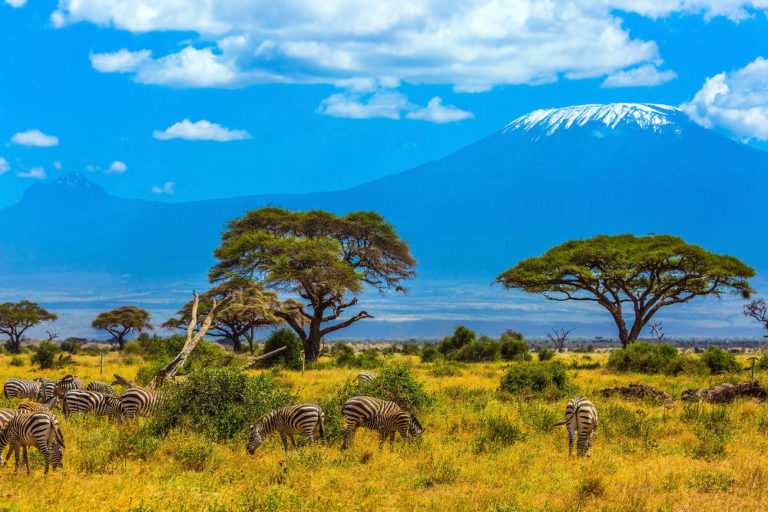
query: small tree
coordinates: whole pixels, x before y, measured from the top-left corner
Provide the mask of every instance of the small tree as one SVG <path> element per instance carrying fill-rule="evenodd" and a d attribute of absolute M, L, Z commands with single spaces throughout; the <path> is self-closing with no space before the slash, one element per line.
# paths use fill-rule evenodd
<path fill-rule="evenodd" d="M 219 262 L 210 272 L 211 281 L 216 282 L 237 278 L 257 279 L 266 288 L 281 290 L 297 295 L 303 302 L 293 311 L 276 312 L 299 336 L 303 343 L 307 362 L 318 359 L 322 337 L 372 316 L 364 310 L 340 320 L 358 301 L 357 295 L 367 286 L 383 291 L 389 289 L 405 291 L 400 282 L 413 276 L 415 263 L 407 244 L 381 216 L 373 212 L 355 212 L 340 216 L 319 210 L 302 212 L 269 207 L 251 211 L 242 218 L 231 221 L 222 236 L 222 244 L 213 252 Z"/>
<path fill-rule="evenodd" d="M 563 326 L 559 329 L 554 329 L 547 333 L 547 337 L 553 344 L 556 348 L 558 352 L 562 353 L 568 336 L 574 329 L 566 330 Z"/>
<path fill-rule="evenodd" d="M 659 344 L 664 343 L 665 334 L 663 330 L 662 321 L 655 321 L 651 323 L 650 329 L 657 339 Z"/>
<path fill-rule="evenodd" d="M 624 347 L 636 341 L 643 328 L 660 308 L 689 301 L 697 297 L 713 295 L 719 298 L 725 293 L 733 293 L 748 298 L 752 291 L 747 279 L 755 276 L 755 270 L 734 257 L 712 253 L 696 245 L 688 244 L 680 238 L 668 235 L 652 235 L 641 237 L 626 234 L 615 236 L 601 235 L 585 240 L 572 240 L 548 250 L 544 255 L 522 261 L 497 277 L 496 281 L 506 288 L 541 294 L 551 301 L 591 301 L 603 306 L 611 315 L 618 328 L 620 341 Z M 624 304 L 629 304 L 634 319 L 628 328 L 625 317 Z"/>
<path fill-rule="evenodd" d="M 768 329 L 768 305 L 764 299 L 758 299 L 747 303 L 744 307 L 744 315 L 754 319 L 761 323 L 765 329 Z M 764 337 L 768 337 L 768 335 L 764 335 Z"/>
<path fill-rule="evenodd" d="M 0 333 L 7 335 L 9 338 L 7 345 L 8 349 L 13 352 L 19 352 L 22 337 L 27 330 L 32 327 L 44 322 L 57 320 L 57 316 L 47 311 L 34 302 L 24 300 L 17 303 L 8 302 L 0 305 Z"/>
<path fill-rule="evenodd" d="M 119 345 L 119 350 L 123 350 L 125 343 L 125 339 L 129 333 L 133 331 L 140 332 L 144 330 L 152 330 L 153 328 L 150 322 L 150 315 L 148 311 L 134 306 L 125 306 L 106 312 L 100 313 L 91 323 L 92 328 L 103 330 L 112 335 Z"/>

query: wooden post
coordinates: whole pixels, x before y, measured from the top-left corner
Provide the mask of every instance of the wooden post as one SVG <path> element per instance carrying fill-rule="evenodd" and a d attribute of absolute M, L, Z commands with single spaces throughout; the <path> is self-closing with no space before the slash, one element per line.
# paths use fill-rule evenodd
<path fill-rule="evenodd" d="M 305 354 L 304 350 L 302 350 L 300 355 L 302 364 L 302 377 L 304 377 L 305 367 Z"/>
<path fill-rule="evenodd" d="M 748 358 L 747 359 L 752 361 L 751 372 L 751 380 L 754 380 L 754 377 L 755 369 L 758 358 L 754 356 L 752 356 Z"/>
<path fill-rule="evenodd" d="M 103 352 L 101 352 L 100 363 L 100 377 L 103 376 Z"/>

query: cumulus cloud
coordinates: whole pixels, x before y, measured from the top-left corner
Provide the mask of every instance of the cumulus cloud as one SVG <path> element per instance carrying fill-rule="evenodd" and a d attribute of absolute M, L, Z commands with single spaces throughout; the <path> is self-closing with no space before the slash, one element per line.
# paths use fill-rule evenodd
<path fill-rule="evenodd" d="M 47 177 L 45 170 L 41 167 L 35 167 L 26 172 L 21 171 L 17 173 L 17 176 L 21 178 L 44 179 Z"/>
<path fill-rule="evenodd" d="M 97 70 L 103 72 L 124 72 L 137 71 L 143 63 L 150 59 L 151 51 L 147 50 L 132 52 L 126 49 L 122 49 L 116 52 L 99 54 L 91 53 L 90 58 L 92 66 Z"/>
<path fill-rule="evenodd" d="M 204 140 L 221 142 L 250 139 L 251 135 L 246 130 L 233 130 L 221 126 L 221 125 L 204 120 L 198 121 L 193 123 L 188 118 L 174 124 L 168 128 L 162 131 L 154 130 L 153 137 L 160 140 L 180 139 L 189 140 Z"/>
<path fill-rule="evenodd" d="M 19 8 L 25 5 L 27 1 L 28 0 L 5 0 L 5 3 L 15 8 Z"/>
<path fill-rule="evenodd" d="M 173 194 L 174 192 L 175 182 L 170 181 L 165 183 L 165 184 L 161 186 L 156 186 L 158 185 L 152 187 L 152 192 L 156 194 Z"/>
<path fill-rule="evenodd" d="M 11 138 L 11 142 L 15 144 L 28 146 L 45 147 L 57 146 L 60 142 L 56 136 L 48 135 L 36 129 L 32 129 L 24 132 L 17 133 Z"/>
<path fill-rule="evenodd" d="M 104 172 L 107 174 L 122 174 L 127 171 L 127 166 L 124 162 L 120 161 L 114 161 Z"/>
<path fill-rule="evenodd" d="M 408 113 L 406 116 L 409 119 L 422 120 L 437 123 L 445 123 L 458 121 L 475 117 L 472 112 L 462 110 L 454 106 L 450 105 L 446 106 L 442 105 L 442 99 L 438 97 L 434 97 L 429 101 L 427 106 Z"/>
<path fill-rule="evenodd" d="M 760 57 L 743 68 L 728 73 L 723 72 L 706 79 L 702 89 L 697 92 L 692 100 L 680 106 L 697 123 L 707 128 L 720 127 L 739 137 L 768 140 L 768 60 Z"/>
<path fill-rule="evenodd" d="M 3 157 L 0 157 L 0 175 L 4 174 L 10 170 L 10 165 L 8 161 Z"/>
<path fill-rule="evenodd" d="M 654 64 L 648 64 L 627 70 L 618 71 L 608 76 L 604 81 L 601 87 L 605 88 L 643 86 L 653 86 L 660 85 L 676 78 L 677 74 L 671 70 L 660 71 Z"/>

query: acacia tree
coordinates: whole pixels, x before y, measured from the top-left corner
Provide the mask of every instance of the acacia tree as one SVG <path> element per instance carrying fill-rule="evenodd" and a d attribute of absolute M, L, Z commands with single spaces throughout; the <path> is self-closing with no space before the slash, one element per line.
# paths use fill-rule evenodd
<path fill-rule="evenodd" d="M 754 319 L 761 323 L 765 329 L 768 329 L 768 305 L 764 299 L 757 299 L 747 303 L 744 307 L 744 315 Z M 763 336 L 768 338 L 768 335 Z"/>
<path fill-rule="evenodd" d="M 574 329 L 566 330 L 563 326 L 559 329 L 552 329 L 552 331 L 548 332 L 547 336 L 550 341 L 554 345 L 558 352 L 562 353 L 568 336 Z"/>
<path fill-rule="evenodd" d="M 132 331 L 140 332 L 144 330 L 152 330 L 153 328 L 150 322 L 150 313 L 143 309 L 133 306 L 125 306 L 106 312 L 100 313 L 92 322 L 91 326 L 96 329 L 104 330 L 113 336 L 118 343 L 120 351 L 124 349 L 126 336 Z"/>
<path fill-rule="evenodd" d="M 217 282 L 235 277 L 256 279 L 266 288 L 288 292 L 303 299 L 292 311 L 278 311 L 274 313 L 294 329 L 303 342 L 306 360 L 313 361 L 318 357 L 323 336 L 349 326 L 365 318 L 373 318 L 364 310 L 340 320 L 358 301 L 357 295 L 367 286 L 383 291 L 393 288 L 397 291 L 406 291 L 399 283 L 415 275 L 414 267 L 416 263 L 407 244 L 379 214 L 372 212 L 355 212 L 340 216 L 322 211 L 290 211 L 272 206 L 248 212 L 244 217 L 231 221 L 222 236 L 222 243 L 213 253 L 219 261 L 210 272 L 211 281 Z"/>
<path fill-rule="evenodd" d="M 232 342 L 234 352 L 239 353 L 243 350 L 241 338 L 245 337 L 249 344 L 251 353 L 254 351 L 254 336 L 257 329 L 282 323 L 283 319 L 276 315 L 277 310 L 290 310 L 290 304 L 279 301 L 276 293 L 266 290 L 260 285 L 250 280 L 234 279 L 223 282 L 200 296 L 197 311 L 198 321 L 201 325 L 216 300 L 220 305 L 212 321 L 208 334 L 215 337 L 221 337 Z M 190 321 L 194 303 L 194 298 L 176 313 L 177 317 L 169 319 L 162 327 L 169 329 L 186 329 Z M 228 296 L 230 300 L 224 301 Z"/>
<path fill-rule="evenodd" d="M 636 340 L 646 324 L 660 308 L 689 301 L 696 297 L 713 295 L 719 298 L 725 293 L 735 293 L 747 298 L 753 290 L 746 281 L 755 275 L 755 271 L 735 257 L 715 254 L 695 245 L 688 244 L 680 238 L 668 235 L 636 237 L 627 234 L 614 236 L 601 235 L 585 240 L 572 240 L 548 250 L 544 255 L 522 261 L 497 277 L 496 281 L 506 288 L 541 294 L 551 301 L 588 301 L 597 303 L 609 311 L 618 328 L 620 341 L 624 347 Z M 631 325 L 627 327 L 626 314 L 634 318 Z"/>
<path fill-rule="evenodd" d="M 17 303 L 8 302 L 0 305 L 0 333 L 7 335 L 9 338 L 7 345 L 8 349 L 13 352 L 19 352 L 22 337 L 28 329 L 43 322 L 57 320 L 57 316 L 49 312 L 33 302 L 24 300 Z"/>

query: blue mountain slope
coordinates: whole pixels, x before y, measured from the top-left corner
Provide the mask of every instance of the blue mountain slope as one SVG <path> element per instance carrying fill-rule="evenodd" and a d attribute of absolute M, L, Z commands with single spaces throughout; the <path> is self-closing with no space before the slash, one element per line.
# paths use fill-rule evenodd
<path fill-rule="evenodd" d="M 763 221 L 768 215 L 768 154 L 697 126 L 675 108 L 655 105 L 612 104 L 533 112 L 514 121 L 504 129 L 442 159 L 347 190 L 321 194 L 254 196 L 189 203 L 171 204 L 112 197 L 79 175 L 30 187 L 19 204 L 0 210 L 0 283 L 43 273 L 100 272 L 112 275 L 132 275 L 170 286 L 203 279 L 212 261 L 212 252 L 227 221 L 253 208 L 271 204 L 302 209 L 321 208 L 341 213 L 362 208 L 382 212 L 410 242 L 420 265 L 417 286 L 428 287 L 430 282 L 470 281 L 489 284 L 497 273 L 566 239 L 591 236 L 598 233 L 672 233 L 712 250 L 736 255 L 759 270 L 768 270 Z"/>

